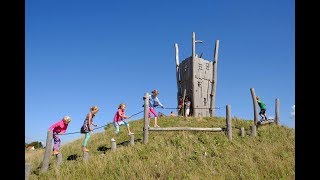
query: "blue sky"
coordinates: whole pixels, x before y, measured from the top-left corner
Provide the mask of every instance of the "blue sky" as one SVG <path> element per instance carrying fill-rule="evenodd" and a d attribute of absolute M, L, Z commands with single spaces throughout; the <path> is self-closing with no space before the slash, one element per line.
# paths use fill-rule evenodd
<path fill-rule="evenodd" d="M 266 1 L 244 0 L 218 1 L 204 0 L 191 1 L 173 0 L 151 1 L 143 0 L 131 1 L 127 0 L 117 1 L 96 0 L 92 1 L 43 1 L 27 0 L 25 6 L 25 73 L 25 142 L 40 141 L 45 142 L 47 130 L 51 125 L 67 114 L 72 118 L 67 133 L 75 132 L 79 130 L 90 107 L 96 105 L 101 108 L 94 120 L 99 127 L 111 122 L 119 104 L 123 102 L 127 104 L 126 115 L 132 115 L 142 111 L 142 97 L 154 89 L 159 89 L 159 100 L 169 109 L 177 106 L 176 97 L 177 89 L 175 73 L 175 55 L 174 42 L 179 45 L 180 62 L 192 54 L 192 32 L 195 32 L 196 39 L 204 42 L 195 46 L 197 54 L 203 53 L 203 58 L 212 62 L 216 39 L 220 42 L 218 59 L 216 107 L 222 107 L 216 111 L 216 115 L 225 117 L 225 105 L 231 105 L 231 115 L 244 119 L 254 119 L 250 88 L 254 88 L 256 93 L 267 105 L 267 115 L 274 117 L 275 111 L 275 99 L 280 98 L 280 120 L 283 125 L 294 128 L 295 80 L 295 2 L 291 0 L 272 0 Z M 83 137 L 78 133 L 61 137 L 63 143 Z M 129 119 L 134 120 L 142 118 L 143 112 Z M 172 109 L 158 110 L 168 115 Z"/>

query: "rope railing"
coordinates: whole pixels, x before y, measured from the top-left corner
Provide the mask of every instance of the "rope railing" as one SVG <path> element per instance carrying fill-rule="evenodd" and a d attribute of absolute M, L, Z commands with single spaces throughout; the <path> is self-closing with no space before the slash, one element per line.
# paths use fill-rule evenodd
<path fill-rule="evenodd" d="M 197 108 L 192 108 L 193 109 L 223 109 L 219 107 L 211 108 L 201 108 L 197 107 L 199 108 L 195 107 Z M 165 108 L 162 109 L 180 109 L 178 108 L 170 108 L 165 107 Z M 184 108 L 182 107 L 182 109 L 186 109 Z M 190 108 L 190 109 L 191 109 L 191 108 Z"/>
<path fill-rule="evenodd" d="M 77 132 L 73 132 L 61 134 L 58 135 L 67 135 L 81 133 L 80 131 L 75 131 Z M 192 108 L 195 109 L 223 109 L 219 107 L 214 107 L 216 108 Z M 94 130 L 102 128 L 107 126 L 110 124 L 106 124 L 95 128 L 92 129 Z M 132 117 L 137 115 L 145 111 L 143 110 L 141 111 L 140 111 L 130 116 L 131 119 Z M 168 107 L 170 108 L 166 107 L 162 109 L 180 109 L 176 107 L 174 108 Z M 184 109 L 183 107 L 182 109 Z"/>
<path fill-rule="evenodd" d="M 73 132 L 61 134 L 58 135 L 70 135 L 71 134 L 82 133 L 79 131 L 75 132 Z M 94 130 L 99 129 L 105 127 L 109 125 L 110 124 L 107 124 L 102 126 L 94 128 L 92 129 Z M 134 114 L 129 117 L 132 118 L 132 117 L 137 115 L 143 112 L 144 111 L 140 111 L 140 112 Z"/>

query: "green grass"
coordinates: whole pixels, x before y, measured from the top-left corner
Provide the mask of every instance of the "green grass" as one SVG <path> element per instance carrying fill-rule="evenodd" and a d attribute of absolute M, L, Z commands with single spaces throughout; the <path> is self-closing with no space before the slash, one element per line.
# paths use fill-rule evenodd
<path fill-rule="evenodd" d="M 180 179 L 200 180 L 205 179 L 243 179 L 247 180 L 254 179 L 295 179 L 294 129 L 283 126 L 276 126 L 275 124 L 265 125 L 257 128 L 257 137 L 250 136 L 250 127 L 254 122 L 251 120 L 244 120 L 236 118 L 232 120 L 233 132 L 233 138 L 230 142 L 224 132 L 177 131 L 149 131 L 148 144 L 143 144 L 143 119 L 130 122 L 131 131 L 135 133 L 135 144 L 132 146 L 128 145 L 130 140 L 125 126 L 120 126 L 120 132 L 117 138 L 117 148 L 115 152 L 111 151 L 111 145 L 110 140 L 114 131 L 113 125 L 106 127 L 105 131 L 101 133 L 94 133 L 88 143 L 88 149 L 90 149 L 90 157 L 87 162 L 83 161 L 82 156 L 81 146 L 84 136 L 79 134 L 79 139 L 62 146 L 61 151 L 63 158 L 63 162 L 59 167 L 55 165 L 55 157 L 51 156 L 48 172 L 40 173 L 41 165 L 43 159 L 44 149 L 26 153 L 26 162 L 32 163 L 32 169 L 29 179 L 51 179 L 64 180 L 77 179 L 81 180 L 124 179 L 163 179 L 167 180 Z M 162 127 L 226 127 L 225 118 L 205 118 L 161 117 L 157 123 Z M 239 135 L 239 127 L 244 127 L 247 134 L 244 138 Z M 67 160 L 72 156 L 77 158 L 74 160 Z M 153 118 L 150 124 L 153 125 Z"/>

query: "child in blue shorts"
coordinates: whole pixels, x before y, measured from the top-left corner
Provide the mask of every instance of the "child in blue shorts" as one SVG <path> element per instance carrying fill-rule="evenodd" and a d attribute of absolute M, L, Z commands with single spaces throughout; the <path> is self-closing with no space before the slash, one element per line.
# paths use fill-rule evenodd
<path fill-rule="evenodd" d="M 126 119 L 130 118 L 130 116 L 126 116 L 124 111 L 126 107 L 127 106 L 123 103 L 121 103 L 118 108 L 117 112 L 115 113 L 114 120 L 114 126 L 116 130 L 115 133 L 116 136 L 119 132 L 119 130 L 121 125 L 125 125 L 126 126 L 128 131 L 128 135 L 130 135 L 135 134 L 130 131 L 129 123 L 123 120 Z M 114 137 L 110 140 L 115 141 Z"/>

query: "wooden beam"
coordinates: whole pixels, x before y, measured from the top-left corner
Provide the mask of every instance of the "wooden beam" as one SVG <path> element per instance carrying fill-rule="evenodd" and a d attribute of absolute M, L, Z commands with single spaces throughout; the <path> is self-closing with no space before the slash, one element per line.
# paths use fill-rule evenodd
<path fill-rule="evenodd" d="M 156 128 L 151 128 L 150 126 L 149 131 L 214 131 L 216 132 L 223 131 L 224 128 L 206 128 L 190 127 L 168 127 L 164 128 L 160 127 Z"/>
<path fill-rule="evenodd" d="M 269 119 L 266 121 L 261 121 L 263 122 L 259 121 L 258 121 L 257 125 L 263 125 L 272 123 L 277 122 L 273 119 Z"/>

